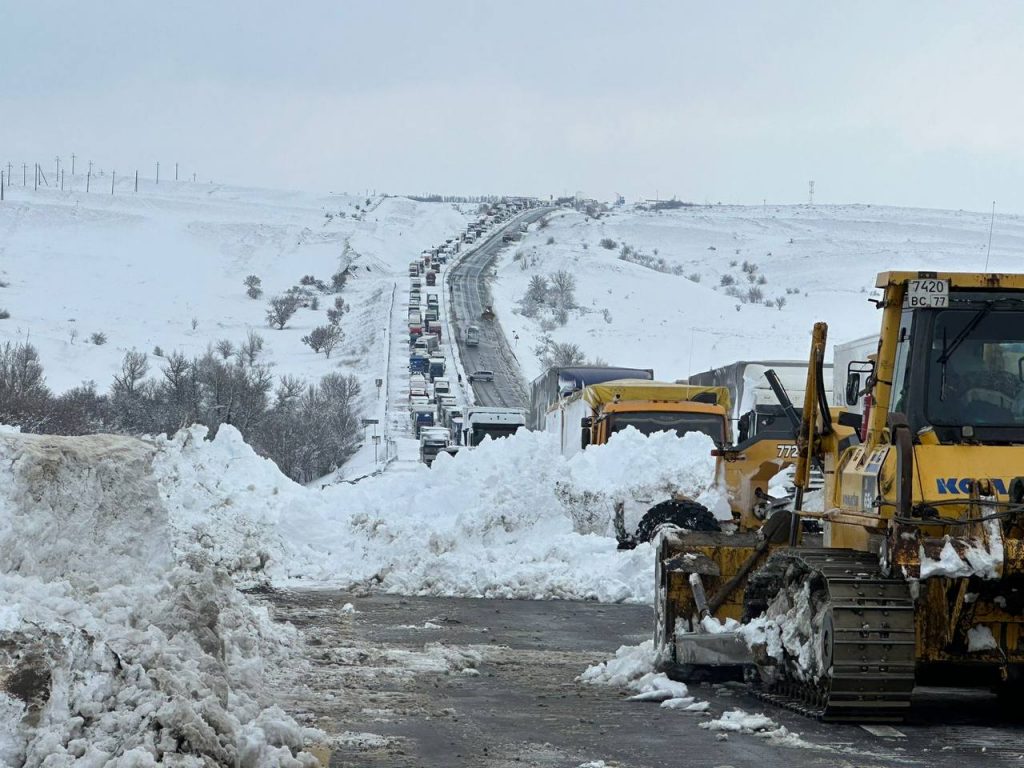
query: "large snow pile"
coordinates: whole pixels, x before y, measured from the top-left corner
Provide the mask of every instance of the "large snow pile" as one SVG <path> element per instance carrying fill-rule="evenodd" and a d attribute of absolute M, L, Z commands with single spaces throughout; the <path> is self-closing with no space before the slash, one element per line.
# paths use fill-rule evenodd
<path fill-rule="evenodd" d="M 22 765 L 203 766 L 211 764 L 250 766 L 311 766 L 315 759 L 299 750 L 311 736 L 277 708 L 265 708 L 261 699 L 263 665 L 287 653 L 296 637 L 247 604 L 227 575 L 196 550 L 177 564 L 168 529 L 169 514 L 159 498 L 150 467 L 155 448 L 139 440 L 104 436 L 77 438 L 44 437 L 0 432 L 0 765 Z"/>
<path fill-rule="evenodd" d="M 622 553 L 610 533 L 612 503 L 617 493 L 652 493 L 671 487 L 714 505 L 722 495 L 715 483 L 711 441 L 702 435 L 644 437 L 632 429 L 616 434 L 610 441 L 566 462 L 552 435 L 522 431 L 515 436 L 451 456 L 441 455 L 431 469 L 418 464 L 414 470 L 316 490 L 290 483 L 271 463 L 257 456 L 231 427 L 222 427 L 214 441 L 204 440 L 205 430 L 196 428 L 160 442 L 154 468 L 166 509 L 171 510 L 177 548 L 197 547 L 234 572 L 279 583 L 308 580 L 373 587 L 397 593 L 522 598 L 575 598 L 608 601 L 651 601 L 653 593 L 653 549 L 646 544 Z M 580 499 L 587 493 L 595 511 L 582 532 L 578 524 Z"/>

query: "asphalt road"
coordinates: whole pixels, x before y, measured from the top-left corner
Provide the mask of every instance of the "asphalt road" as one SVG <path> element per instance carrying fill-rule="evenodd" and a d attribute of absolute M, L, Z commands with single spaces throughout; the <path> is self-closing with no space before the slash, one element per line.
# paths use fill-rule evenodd
<path fill-rule="evenodd" d="M 492 370 L 496 376 L 494 382 L 474 382 L 472 386 L 476 403 L 485 406 L 526 408 L 527 394 L 518 363 L 498 320 L 482 320 L 481 315 L 485 306 L 491 304 L 486 284 L 486 274 L 499 250 L 505 247 L 515 247 L 515 243 L 503 243 L 502 236 L 506 230 L 516 229 L 523 223 L 532 223 L 552 209 L 540 208 L 520 214 L 478 246 L 476 250 L 451 269 L 448 279 L 451 291 L 449 308 L 452 313 L 451 321 L 466 374 L 476 370 Z M 476 324 L 480 329 L 480 344 L 471 348 L 464 345 L 464 330 L 468 324 Z"/>
<path fill-rule="evenodd" d="M 273 670 L 272 696 L 289 712 L 326 733 L 331 766 L 370 768 L 504 768 L 532 766 L 576 768 L 589 762 L 609 768 L 684 766 L 716 768 L 861 767 L 933 766 L 946 767 L 1024 765 L 1022 713 L 1002 708 L 986 693 L 927 690 L 916 693 L 911 723 L 873 732 L 853 725 L 825 725 L 770 706 L 754 698 L 741 684 L 691 686 L 690 694 L 711 704 L 708 715 L 661 709 L 656 703 L 626 701 L 624 692 L 608 686 L 579 684 L 575 679 L 587 666 L 610 658 L 620 644 L 636 644 L 648 637 L 652 619 L 650 607 L 563 601 L 521 601 L 356 595 L 323 590 L 273 593 L 255 598 L 269 602 L 274 617 L 297 626 L 307 646 L 302 654 L 309 666 Z M 796 746 L 774 743 L 754 734 L 732 733 L 726 739 L 698 725 L 733 708 L 767 715 L 802 739 Z M 351 601 L 355 613 L 340 610 Z"/>

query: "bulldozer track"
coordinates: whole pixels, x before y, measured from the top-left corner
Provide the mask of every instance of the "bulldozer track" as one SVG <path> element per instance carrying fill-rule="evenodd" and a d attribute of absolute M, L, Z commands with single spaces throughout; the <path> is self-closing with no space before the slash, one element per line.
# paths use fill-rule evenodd
<path fill-rule="evenodd" d="M 753 619 L 795 573 L 805 580 L 820 576 L 828 592 L 828 618 L 815 638 L 830 656 L 829 672 L 816 681 L 800 680 L 783 664 L 773 682 L 755 682 L 755 693 L 763 700 L 813 718 L 833 722 L 901 722 L 908 712 L 914 684 L 915 646 L 914 605 L 905 581 L 881 575 L 876 557 L 871 553 L 834 549 L 789 549 L 776 552 L 751 580 L 745 603 Z"/>

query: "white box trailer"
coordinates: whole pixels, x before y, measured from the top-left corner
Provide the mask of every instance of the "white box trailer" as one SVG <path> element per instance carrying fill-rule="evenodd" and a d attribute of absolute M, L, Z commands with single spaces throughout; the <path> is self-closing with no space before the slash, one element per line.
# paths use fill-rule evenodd
<path fill-rule="evenodd" d="M 738 442 L 757 433 L 760 422 L 766 420 L 777 421 L 781 415 L 781 406 L 764 373 L 769 369 L 774 370 L 797 411 L 801 410 L 804 400 L 808 362 L 799 360 L 756 360 L 752 361 L 739 361 L 714 369 L 689 376 L 686 383 L 706 386 L 723 386 L 729 389 L 732 405 L 731 421 L 732 433 Z M 823 367 L 824 382 L 828 400 L 832 405 L 833 377 L 833 366 L 826 363 Z M 782 429 L 788 429 L 787 425 L 775 425 Z"/>
<path fill-rule="evenodd" d="M 863 414 L 863 398 L 858 398 L 858 402 L 854 405 L 847 405 L 846 400 L 846 386 L 851 363 L 860 362 L 865 363 L 873 359 L 877 353 L 879 335 L 872 335 L 833 345 L 833 356 L 834 372 L 832 390 L 834 403 L 841 406 L 846 410 L 859 414 Z M 861 388 L 864 384 L 864 375 L 862 374 Z"/>

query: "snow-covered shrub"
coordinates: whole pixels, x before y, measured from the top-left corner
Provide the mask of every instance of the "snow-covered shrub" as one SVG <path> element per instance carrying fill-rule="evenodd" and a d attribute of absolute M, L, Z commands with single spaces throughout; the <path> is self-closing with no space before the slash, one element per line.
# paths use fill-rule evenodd
<path fill-rule="evenodd" d="M 95 332 L 90 335 L 90 342 L 95 345 L 100 346 L 106 344 L 108 339 L 105 333 L 101 332 Z"/>
<path fill-rule="evenodd" d="M 600 246 L 608 250 L 615 250 L 619 247 L 615 240 L 605 237 L 600 240 L 599 243 Z"/>
<path fill-rule="evenodd" d="M 727 287 L 732 286 L 736 283 L 736 279 L 733 275 L 723 274 L 720 278 L 720 286 Z"/>
<path fill-rule="evenodd" d="M 0 308 L 0 319 L 9 319 L 11 315 L 9 311 L 5 308 Z"/>

